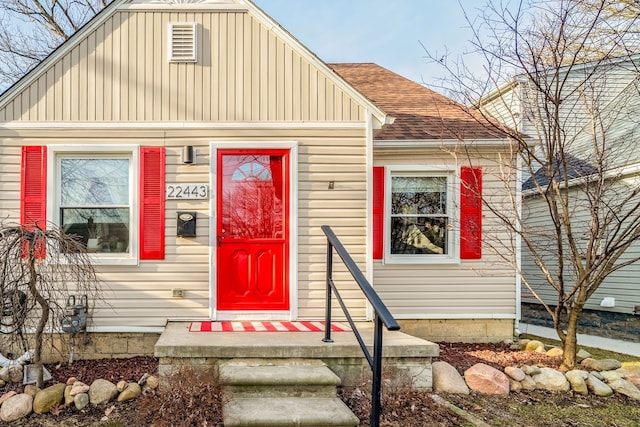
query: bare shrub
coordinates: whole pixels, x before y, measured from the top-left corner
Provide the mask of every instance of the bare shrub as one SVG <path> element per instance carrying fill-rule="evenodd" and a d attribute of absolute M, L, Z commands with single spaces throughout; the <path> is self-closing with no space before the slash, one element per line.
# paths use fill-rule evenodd
<path fill-rule="evenodd" d="M 222 419 L 222 408 L 223 404 L 222 391 L 217 375 L 192 368 L 187 366 L 183 366 L 170 376 L 158 390 L 144 395 L 140 400 L 141 414 L 151 427 L 190 427 L 205 426 L 210 427 L 223 426 Z"/>

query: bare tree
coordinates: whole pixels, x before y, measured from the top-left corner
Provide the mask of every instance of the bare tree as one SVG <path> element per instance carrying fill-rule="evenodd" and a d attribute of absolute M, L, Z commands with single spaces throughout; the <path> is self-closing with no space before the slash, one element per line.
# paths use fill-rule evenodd
<path fill-rule="evenodd" d="M 0 92 L 16 81 L 37 64 L 58 46 L 69 38 L 80 28 L 108 4 L 109 0 L 0 0 Z"/>
<path fill-rule="evenodd" d="M 507 196 L 496 199 L 483 196 L 484 206 L 518 238 L 490 240 L 491 233 L 485 233 L 485 244 L 499 254 L 511 254 L 522 244 L 522 264 L 514 263 L 528 292 L 541 302 L 549 314 L 564 348 L 563 365 L 567 368 L 575 367 L 578 322 L 588 300 L 610 275 L 640 260 L 638 252 L 628 250 L 640 239 L 640 190 L 633 166 L 640 162 L 634 143 L 638 128 L 635 118 L 640 107 L 640 82 L 635 57 L 628 52 L 638 51 L 637 34 L 638 14 L 626 16 L 615 13 L 618 2 L 609 1 L 556 0 L 502 3 L 492 2 L 482 9 L 478 19 L 468 21 L 474 32 L 475 54 L 484 59 L 487 78 L 480 78 L 464 66 L 464 60 L 454 61 L 427 53 L 449 71 L 450 76 L 444 84 L 456 98 L 473 104 L 482 117 L 476 120 L 507 135 L 519 159 L 519 166 L 515 169 L 505 163 L 496 179 L 504 183 Z M 512 191 L 514 179 L 521 181 L 523 198 Z M 510 209 L 505 209 L 505 199 L 510 201 Z"/>
<path fill-rule="evenodd" d="M 42 356 L 46 345 L 52 348 L 55 334 L 60 332 L 62 321 L 67 315 L 67 303 L 70 297 L 77 295 L 87 295 L 87 300 L 93 304 L 101 297 L 100 284 L 84 245 L 72 236 L 53 226 L 45 230 L 35 227 L 4 225 L 0 226 L 0 295 L 2 303 L 2 331 L 5 338 L 5 350 L 20 345 L 26 350 L 27 344 L 26 333 L 33 334 L 34 354 L 34 361 L 38 369 L 37 385 L 41 388 L 43 383 Z"/>

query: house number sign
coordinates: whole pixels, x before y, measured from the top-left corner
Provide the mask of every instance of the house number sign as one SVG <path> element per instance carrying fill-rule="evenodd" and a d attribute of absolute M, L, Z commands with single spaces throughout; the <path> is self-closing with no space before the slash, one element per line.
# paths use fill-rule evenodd
<path fill-rule="evenodd" d="M 208 199 L 209 195 L 209 186 L 206 184 L 166 184 L 166 199 Z"/>

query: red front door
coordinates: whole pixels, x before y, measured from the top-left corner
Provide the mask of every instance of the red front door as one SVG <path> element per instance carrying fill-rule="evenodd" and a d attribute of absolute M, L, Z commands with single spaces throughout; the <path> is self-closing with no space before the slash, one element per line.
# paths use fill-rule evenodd
<path fill-rule="evenodd" d="M 217 150 L 217 195 L 216 199 L 217 269 L 216 293 L 218 310 L 289 310 L 289 228 L 288 224 L 289 190 L 289 150 L 238 150 Z"/>

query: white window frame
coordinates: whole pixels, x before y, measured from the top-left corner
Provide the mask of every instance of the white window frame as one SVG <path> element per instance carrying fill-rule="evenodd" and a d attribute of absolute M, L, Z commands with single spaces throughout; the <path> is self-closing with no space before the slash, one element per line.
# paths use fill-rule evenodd
<path fill-rule="evenodd" d="M 384 223 L 384 262 L 388 264 L 456 264 L 460 262 L 459 255 L 459 231 L 457 225 L 459 221 L 459 178 L 456 174 L 454 168 L 446 166 L 415 166 L 408 165 L 404 166 L 385 166 Z M 448 254 L 391 254 L 391 247 L 392 177 L 398 176 L 445 177 L 447 181 L 446 185 L 447 191 L 447 214 L 449 221 L 447 236 Z"/>
<path fill-rule="evenodd" d="M 81 146 L 48 146 L 47 155 L 47 213 L 50 222 L 59 227 L 61 226 L 60 210 L 61 202 L 61 158 L 112 158 L 116 156 L 129 159 L 129 232 L 129 251 L 125 253 L 94 253 L 90 254 L 92 262 L 97 265 L 137 265 L 139 260 L 139 244 L 138 240 L 139 230 L 139 147 L 135 145 L 94 145 L 89 143 Z"/>

